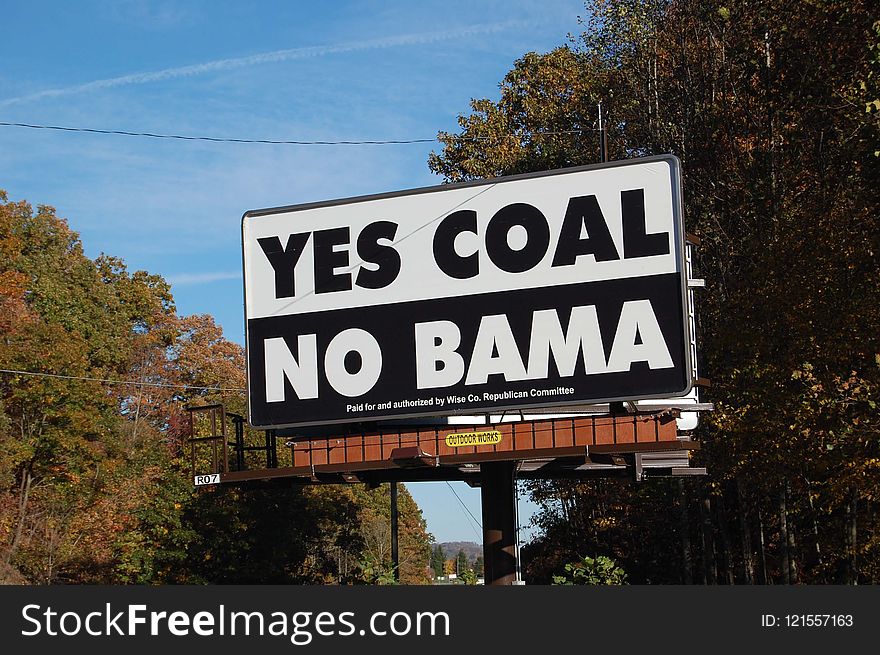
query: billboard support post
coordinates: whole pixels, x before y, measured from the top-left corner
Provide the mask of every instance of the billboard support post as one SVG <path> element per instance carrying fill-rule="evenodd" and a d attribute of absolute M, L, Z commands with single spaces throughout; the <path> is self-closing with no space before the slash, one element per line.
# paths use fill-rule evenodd
<path fill-rule="evenodd" d="M 193 470 L 195 484 L 287 482 L 390 484 L 393 577 L 399 581 L 397 481 L 461 480 L 481 487 L 485 584 L 510 585 L 520 583 L 516 479 L 670 476 L 706 474 L 688 463 L 695 423 L 680 413 L 706 410 L 694 392 L 696 348 L 693 323 L 691 271 L 682 213 L 680 162 L 672 154 L 609 162 L 607 113 L 598 105 L 600 164 L 246 212 L 242 219 L 242 238 L 249 426 L 266 432 L 267 469 L 232 471 L 213 454 L 211 474 Z M 275 435 L 288 437 L 284 466 L 275 457 Z M 520 421 L 505 421 L 504 414 L 518 411 Z"/>
<path fill-rule="evenodd" d="M 483 528 L 484 571 L 485 585 L 512 585 L 516 582 L 517 567 L 517 543 L 515 509 L 515 478 L 516 464 L 513 460 L 500 462 L 485 462 L 480 464 L 481 476 L 481 497 Z"/>

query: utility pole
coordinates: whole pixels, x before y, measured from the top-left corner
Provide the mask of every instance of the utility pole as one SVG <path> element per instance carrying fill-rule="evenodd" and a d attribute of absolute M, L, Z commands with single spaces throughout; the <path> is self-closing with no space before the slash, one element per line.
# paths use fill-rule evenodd
<path fill-rule="evenodd" d="M 391 554 L 394 578 L 398 583 L 400 580 L 398 540 L 398 493 L 397 482 L 393 480 L 390 484 L 391 518 Z"/>
<path fill-rule="evenodd" d="M 525 584 L 522 577 L 521 564 L 520 531 L 519 504 L 519 491 L 518 482 L 514 475 L 514 509 L 516 529 L 515 535 L 516 543 L 516 573 L 513 585 L 523 585 Z"/>

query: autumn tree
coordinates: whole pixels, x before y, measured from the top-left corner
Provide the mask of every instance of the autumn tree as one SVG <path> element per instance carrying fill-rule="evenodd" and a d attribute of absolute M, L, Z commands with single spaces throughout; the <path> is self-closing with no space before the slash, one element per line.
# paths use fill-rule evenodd
<path fill-rule="evenodd" d="M 105 254 L 89 260 L 76 233 L 50 207 L 10 201 L 0 192 L 0 366 L 0 470 L 0 576 L 7 582 L 62 583 L 345 583 L 362 579 L 361 561 L 373 554 L 390 571 L 388 490 L 343 486 L 289 486 L 280 488 L 193 490 L 186 457 L 186 406 L 221 402 L 231 411 L 245 414 L 244 348 L 226 339 L 210 315 L 178 316 L 168 283 L 160 276 L 143 271 L 130 272 L 122 260 Z M 420 510 L 404 488 L 399 491 L 402 582 L 424 582 L 430 542 Z"/>
<path fill-rule="evenodd" d="M 3 195 L 1 243 L 12 255 L 1 264 L 6 302 L 16 309 L 3 329 L 0 360 L 6 370 L 46 373 L 57 377 L 38 377 L 25 373 L 5 373 L 0 381 L 4 410 L 10 422 L 2 435 L 3 513 L 0 522 L 4 536 L 3 558 L 31 579 L 44 582 L 60 580 L 110 580 L 112 564 L 117 558 L 116 536 L 133 524 L 130 502 L 102 504 L 117 491 L 127 500 L 133 497 L 122 488 L 145 475 L 154 475 L 147 469 L 133 470 L 128 459 L 130 442 L 119 438 L 127 419 L 127 400 L 134 389 L 102 385 L 101 379 L 127 379 L 136 343 L 149 332 L 152 324 L 173 311 L 166 285 L 153 278 L 130 277 L 117 266 L 114 280 L 108 280 L 106 261 L 93 262 L 84 255 L 78 236 L 46 205 L 34 211 L 29 204 L 7 202 Z M 85 552 L 80 545 L 91 544 Z"/>
<path fill-rule="evenodd" d="M 404 584 L 427 584 L 429 580 L 425 572 L 431 558 L 431 538 L 421 511 L 404 484 L 398 484 L 398 542 L 400 569 L 400 581 Z M 353 487 L 352 492 L 362 508 L 359 517 L 363 529 L 369 530 L 372 534 L 364 542 L 365 553 L 372 553 L 375 558 L 386 563 L 388 569 L 392 571 L 390 547 L 390 492 L 389 485 L 381 485 L 372 490 L 361 487 Z"/>
<path fill-rule="evenodd" d="M 682 160 L 686 226 L 701 237 L 700 261 L 708 286 L 699 301 L 704 372 L 712 378 L 716 411 L 705 416 L 699 434 L 709 480 L 667 487 L 656 484 L 654 497 L 617 484 L 536 483 L 531 489 L 544 509 L 539 519 L 545 532 L 532 552 L 545 573 L 577 552 L 562 553 L 585 536 L 614 550 L 627 543 L 622 565 L 634 579 L 679 582 L 839 582 L 874 581 L 877 575 L 877 393 L 880 380 L 880 323 L 877 204 L 878 173 L 878 24 L 870 3 L 858 1 L 717 3 L 698 0 L 599 0 L 589 2 L 581 36 L 548 54 L 524 54 L 501 83 L 499 101 L 474 100 L 470 113 L 459 118 L 459 134 L 439 133 L 444 150 L 431 156 L 429 166 L 451 182 L 597 161 L 594 117 L 600 100 L 608 121 L 611 157 L 618 158 L 672 152 Z M 641 533 L 666 540 L 662 525 L 678 525 L 667 558 L 637 555 Z M 650 509 L 659 512 L 658 534 L 644 531 L 652 522 Z"/>

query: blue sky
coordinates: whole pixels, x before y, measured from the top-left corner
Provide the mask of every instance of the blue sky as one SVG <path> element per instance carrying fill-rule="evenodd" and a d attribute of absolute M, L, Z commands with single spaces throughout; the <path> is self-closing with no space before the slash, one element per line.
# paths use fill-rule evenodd
<path fill-rule="evenodd" d="M 454 131 L 471 98 L 498 98 L 498 84 L 518 56 L 530 51 L 544 52 L 566 42 L 566 34 L 577 30 L 583 7 L 577 0 L 513 1 L 259 2 L 108 0 L 49 2 L 4 2 L 3 37 L 0 41 L 0 121 L 155 133 L 270 140 L 374 140 L 434 138 L 439 130 Z M 213 143 L 60 132 L 0 126 L 0 185 L 12 199 L 52 205 L 81 236 L 89 257 L 103 252 L 124 258 L 131 270 L 146 269 L 170 280 L 180 314 L 211 313 L 229 338 L 243 344 L 240 220 L 246 210 L 438 184 L 425 162 L 437 143 L 376 146 L 308 146 Z M 463 510 L 445 483 L 409 484 L 438 540 L 478 540 Z M 478 519 L 480 514 L 479 491 L 454 482 L 454 489 Z M 534 508 L 523 501 L 521 509 L 524 524 Z"/>

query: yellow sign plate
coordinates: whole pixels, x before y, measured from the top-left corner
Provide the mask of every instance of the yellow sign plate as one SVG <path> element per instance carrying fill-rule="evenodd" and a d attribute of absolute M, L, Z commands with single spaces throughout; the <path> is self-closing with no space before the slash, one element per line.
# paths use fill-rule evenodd
<path fill-rule="evenodd" d="M 493 431 L 459 433 L 448 434 L 445 438 L 446 445 L 453 448 L 474 446 L 493 445 L 501 442 L 502 436 L 501 431 L 493 430 Z"/>

